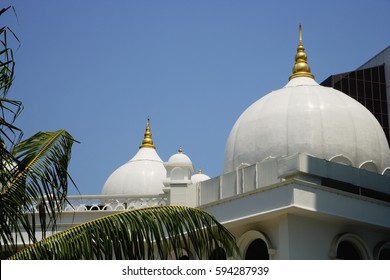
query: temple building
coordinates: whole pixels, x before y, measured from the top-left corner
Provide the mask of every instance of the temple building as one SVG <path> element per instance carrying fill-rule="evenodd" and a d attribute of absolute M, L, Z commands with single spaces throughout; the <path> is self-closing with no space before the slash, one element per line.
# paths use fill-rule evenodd
<path fill-rule="evenodd" d="M 243 259 L 390 259 L 390 150 L 385 133 L 375 116 L 359 102 L 338 90 L 320 85 L 316 82 L 309 66 L 300 28 L 298 46 L 292 73 L 285 86 L 267 94 L 247 108 L 236 121 L 226 142 L 222 175 L 212 178 L 195 170 L 192 161 L 181 148 L 165 162 L 160 158 L 152 138 L 151 122 L 148 118 L 142 143 L 133 158 L 112 173 L 102 187 L 101 194 L 68 197 L 71 204 L 65 207 L 57 230 L 63 230 L 73 225 L 122 210 L 159 205 L 183 205 L 201 208 L 215 216 L 236 238 Z M 186 252 L 189 259 L 193 258 L 192 252 Z"/>

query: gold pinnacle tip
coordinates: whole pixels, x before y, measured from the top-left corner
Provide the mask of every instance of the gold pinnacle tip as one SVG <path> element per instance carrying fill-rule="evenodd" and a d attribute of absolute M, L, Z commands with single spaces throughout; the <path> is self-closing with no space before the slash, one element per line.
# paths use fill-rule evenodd
<path fill-rule="evenodd" d="M 146 130 L 145 128 L 144 138 L 140 147 L 138 148 L 152 148 L 156 149 L 156 148 L 153 143 L 151 130 L 150 127 L 150 118 L 148 117 L 147 121 Z"/>
<path fill-rule="evenodd" d="M 305 49 L 302 42 L 302 27 L 300 23 L 299 28 L 299 42 L 296 55 L 295 56 L 295 62 L 294 66 L 292 70 L 292 74 L 289 78 L 289 81 L 290 80 L 297 77 L 308 77 L 314 79 L 314 75 L 311 72 L 310 67 L 307 62 L 307 56 L 305 52 Z"/>

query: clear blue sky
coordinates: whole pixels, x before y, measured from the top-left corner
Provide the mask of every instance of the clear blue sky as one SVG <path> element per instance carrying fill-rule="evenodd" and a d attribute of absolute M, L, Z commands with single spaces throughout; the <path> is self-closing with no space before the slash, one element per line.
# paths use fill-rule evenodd
<path fill-rule="evenodd" d="M 235 121 L 246 108 L 264 95 L 285 85 L 291 72 L 298 41 L 298 24 L 303 24 L 303 40 L 311 69 L 319 83 L 330 75 L 355 69 L 390 44 L 390 0 L 356 1 L 337 0 L 319 1 L 216 1 L 210 0 L 184 1 L 72 1 L 26 0 L 22 1 L 2 1 L 3 6 L 14 4 L 19 22 L 10 14 L 2 19 L 2 23 L 10 26 L 20 38 L 21 45 L 15 53 L 16 65 L 16 79 L 9 97 L 23 101 L 25 108 L 17 123 L 28 137 L 39 131 L 51 131 L 65 128 L 81 143 L 74 146 L 70 172 L 82 194 L 99 194 L 106 179 L 115 169 L 133 157 L 141 143 L 148 115 L 150 116 L 154 143 L 161 158 L 165 161 L 182 146 L 185 153 L 191 158 L 196 169 L 201 169 L 211 177 L 219 175 L 222 171 L 225 143 Z"/>

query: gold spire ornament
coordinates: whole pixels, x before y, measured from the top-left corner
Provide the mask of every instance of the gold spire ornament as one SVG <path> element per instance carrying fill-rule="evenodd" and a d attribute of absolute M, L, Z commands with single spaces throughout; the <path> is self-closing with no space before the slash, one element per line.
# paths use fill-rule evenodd
<path fill-rule="evenodd" d="M 148 116 L 147 123 L 147 124 L 144 135 L 144 140 L 143 138 L 142 145 L 138 148 L 152 148 L 156 149 L 156 148 L 153 143 L 152 136 L 150 128 L 150 119 Z"/>
<path fill-rule="evenodd" d="M 305 52 L 305 49 L 302 42 L 302 27 L 300 23 L 299 28 L 299 42 L 297 50 L 297 54 L 295 56 L 295 64 L 292 71 L 292 75 L 289 77 L 289 81 L 290 80 L 297 77 L 308 77 L 314 79 L 314 75 L 312 74 L 311 73 L 310 68 L 307 62 L 307 56 Z"/>

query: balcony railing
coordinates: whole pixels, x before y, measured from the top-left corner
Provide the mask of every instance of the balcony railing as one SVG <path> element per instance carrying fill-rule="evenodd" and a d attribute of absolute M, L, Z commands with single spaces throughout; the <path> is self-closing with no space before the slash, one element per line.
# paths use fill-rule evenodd
<path fill-rule="evenodd" d="M 147 195 L 139 196 L 115 195 L 82 195 L 78 196 L 68 196 L 67 198 L 69 202 L 65 204 L 63 208 L 63 212 L 74 212 L 97 211 L 118 211 L 129 210 L 139 208 L 149 207 L 156 206 L 162 206 L 167 205 L 167 197 L 163 195 L 145 196 Z"/>

